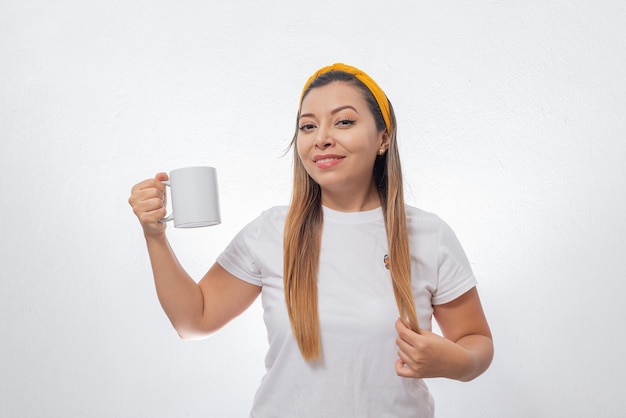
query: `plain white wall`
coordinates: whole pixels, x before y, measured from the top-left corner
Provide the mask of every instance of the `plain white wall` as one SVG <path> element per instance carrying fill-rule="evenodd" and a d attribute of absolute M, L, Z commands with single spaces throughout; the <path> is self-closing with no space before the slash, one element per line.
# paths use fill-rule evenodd
<path fill-rule="evenodd" d="M 617 1 L 432 2 L 296 1 L 103 1 L 0 1 L 0 415 L 8 417 L 245 417 L 262 373 L 266 344 L 259 303 L 211 338 L 197 343 L 179 340 L 157 303 L 141 231 L 126 201 L 131 185 L 160 171 L 199 163 L 218 167 L 224 224 L 204 230 L 169 230 L 171 241 L 190 273 L 199 278 L 238 229 L 269 206 L 289 202 L 292 157 L 281 157 L 292 135 L 298 96 L 305 79 L 317 68 L 340 60 L 363 68 L 382 84 L 397 112 L 409 203 L 440 214 L 457 231 L 479 279 L 481 296 L 495 336 L 496 356 L 490 371 L 472 383 L 430 380 L 439 417 L 618 417 L 626 412 L 626 361 L 623 354 L 626 210 L 626 3 Z"/>

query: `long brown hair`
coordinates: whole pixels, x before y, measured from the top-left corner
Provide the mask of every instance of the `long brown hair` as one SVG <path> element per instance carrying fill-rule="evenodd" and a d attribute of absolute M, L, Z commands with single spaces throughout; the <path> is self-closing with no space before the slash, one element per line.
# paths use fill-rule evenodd
<path fill-rule="evenodd" d="M 284 228 L 284 284 L 286 304 L 293 332 L 302 355 L 307 360 L 320 359 L 321 347 L 319 324 L 317 281 L 323 221 L 320 186 L 309 176 L 297 152 L 296 144 L 300 112 L 299 108 L 296 123 L 296 130 L 290 146 L 294 148 L 294 179 L 292 197 Z M 374 178 L 380 198 L 386 227 L 389 250 L 389 267 L 396 301 L 400 316 L 407 319 L 412 329 L 419 333 L 418 324 L 411 284 L 411 265 L 400 161 L 396 138 L 396 119 L 390 102 L 391 126 L 388 151 L 376 159 L 374 166 Z M 311 89 L 335 82 L 349 83 L 360 89 L 376 121 L 378 132 L 387 130 L 380 108 L 370 90 L 353 75 L 346 72 L 333 70 L 317 77 L 302 94 L 301 102 Z"/>

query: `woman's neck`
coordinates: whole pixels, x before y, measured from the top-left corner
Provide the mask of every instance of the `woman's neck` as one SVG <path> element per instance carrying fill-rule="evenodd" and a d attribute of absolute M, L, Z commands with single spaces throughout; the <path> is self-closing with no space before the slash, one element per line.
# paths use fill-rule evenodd
<path fill-rule="evenodd" d="M 357 212 L 371 210 L 381 206 L 380 196 L 374 183 L 372 183 L 370 188 L 360 193 L 356 191 L 349 191 L 349 192 L 334 190 L 328 190 L 322 189 L 321 194 L 322 205 L 333 210 L 343 212 Z"/>

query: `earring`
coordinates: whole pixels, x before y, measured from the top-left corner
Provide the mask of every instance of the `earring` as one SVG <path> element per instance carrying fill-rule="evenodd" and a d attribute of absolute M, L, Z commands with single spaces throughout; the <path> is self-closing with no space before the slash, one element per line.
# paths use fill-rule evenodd
<path fill-rule="evenodd" d="M 381 147 L 378 151 L 378 155 L 381 156 L 385 154 L 385 150 L 384 147 Z"/>

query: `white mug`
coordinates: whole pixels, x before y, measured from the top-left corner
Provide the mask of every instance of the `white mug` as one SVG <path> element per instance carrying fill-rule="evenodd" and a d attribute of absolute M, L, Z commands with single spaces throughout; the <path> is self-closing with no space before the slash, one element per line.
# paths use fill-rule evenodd
<path fill-rule="evenodd" d="M 212 167 L 189 167 L 172 170 L 169 176 L 169 181 L 162 182 L 171 188 L 172 213 L 160 222 L 165 222 L 173 220 L 175 228 L 192 228 L 216 225 L 221 223 L 216 169 Z"/>

